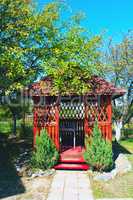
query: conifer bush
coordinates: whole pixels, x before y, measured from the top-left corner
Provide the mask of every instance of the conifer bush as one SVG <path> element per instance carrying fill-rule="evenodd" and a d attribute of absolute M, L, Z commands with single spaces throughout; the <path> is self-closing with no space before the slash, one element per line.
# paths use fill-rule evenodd
<path fill-rule="evenodd" d="M 48 169 L 52 167 L 57 163 L 59 158 L 59 154 L 53 142 L 49 136 L 46 130 L 44 129 L 43 129 L 40 134 L 41 135 L 36 137 L 36 142 L 35 151 L 32 153 L 31 162 L 32 167 L 35 168 L 44 169 L 42 170 Z"/>
<path fill-rule="evenodd" d="M 98 126 L 98 122 L 96 121 L 94 125 L 93 132 L 91 137 L 86 137 L 86 150 L 84 154 L 84 157 L 88 165 L 94 170 L 100 171 L 105 171 L 111 169 L 113 165 L 113 160 L 112 145 L 110 141 L 105 140 L 102 136 L 102 134 Z"/>

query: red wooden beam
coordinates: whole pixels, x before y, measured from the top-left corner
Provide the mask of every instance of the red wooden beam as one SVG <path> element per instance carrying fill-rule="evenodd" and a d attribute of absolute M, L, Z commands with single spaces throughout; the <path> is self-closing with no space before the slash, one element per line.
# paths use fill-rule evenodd
<path fill-rule="evenodd" d="M 111 96 L 107 96 L 107 108 L 108 122 L 108 132 L 107 139 L 111 141 L 112 141 L 112 107 L 111 100 Z"/>
<path fill-rule="evenodd" d="M 59 105 L 57 106 L 55 106 L 55 117 L 56 121 L 55 134 L 55 144 L 57 149 L 59 150 L 60 147 L 59 142 Z"/>
<path fill-rule="evenodd" d="M 37 127 L 37 121 L 38 115 L 37 117 L 37 112 L 34 107 L 33 112 L 33 147 L 34 149 L 36 142 L 36 140 L 37 130 L 38 132 Z"/>

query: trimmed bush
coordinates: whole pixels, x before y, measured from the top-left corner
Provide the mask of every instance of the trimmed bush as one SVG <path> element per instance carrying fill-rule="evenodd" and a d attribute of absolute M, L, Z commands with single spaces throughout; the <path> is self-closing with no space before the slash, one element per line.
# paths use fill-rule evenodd
<path fill-rule="evenodd" d="M 40 134 L 40 136 L 37 136 L 36 141 L 35 151 L 32 153 L 31 162 L 32 167 L 35 168 L 44 169 L 42 170 L 48 169 L 54 166 L 57 162 L 59 158 L 59 154 L 53 142 L 49 136 L 46 130 L 44 129 L 43 129 Z"/>
<path fill-rule="evenodd" d="M 103 171 L 111 169 L 111 168 L 113 165 L 113 159 L 112 146 L 111 142 L 105 140 L 102 136 L 102 134 L 98 126 L 98 122 L 95 122 L 93 130 L 93 133 L 91 137 L 86 137 L 86 150 L 84 154 L 84 157 L 88 165 L 94 170 L 101 171 L 99 172 Z"/>

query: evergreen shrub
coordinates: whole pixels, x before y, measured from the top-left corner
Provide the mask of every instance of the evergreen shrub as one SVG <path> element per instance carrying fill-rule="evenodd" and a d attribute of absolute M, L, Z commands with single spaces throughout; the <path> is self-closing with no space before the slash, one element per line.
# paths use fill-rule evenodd
<path fill-rule="evenodd" d="M 52 167 L 57 163 L 59 158 L 59 154 L 53 142 L 49 136 L 46 130 L 44 129 L 43 129 L 40 134 L 40 137 L 39 134 L 36 138 L 36 140 L 35 151 L 33 151 L 31 159 L 31 164 L 33 168 L 38 168 L 43 170 L 48 169 Z"/>
<path fill-rule="evenodd" d="M 87 163 L 92 169 L 93 170 L 100 171 L 106 171 L 111 169 L 113 165 L 113 157 L 112 148 L 112 144 L 111 142 L 104 139 L 100 130 L 98 126 L 98 122 L 96 121 L 94 124 L 94 126 L 92 136 L 87 136 L 86 139 L 85 143 L 86 145 L 86 150 L 84 154 L 84 157 Z"/>

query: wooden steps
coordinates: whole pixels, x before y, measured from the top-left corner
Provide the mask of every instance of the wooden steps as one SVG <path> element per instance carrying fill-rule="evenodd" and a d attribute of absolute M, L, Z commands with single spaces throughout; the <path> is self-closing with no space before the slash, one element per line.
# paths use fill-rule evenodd
<path fill-rule="evenodd" d="M 59 169 L 62 170 L 88 170 L 89 168 L 89 167 L 85 162 L 85 161 L 83 157 L 84 148 L 80 147 L 75 147 L 77 148 L 72 148 L 61 153 L 60 158 L 59 164 L 58 164 L 53 168 L 57 170 Z"/>
<path fill-rule="evenodd" d="M 88 170 L 89 168 L 90 167 L 86 164 L 84 164 L 80 163 L 82 164 L 78 163 L 61 163 L 57 165 L 54 167 L 54 169 L 59 170 Z"/>
<path fill-rule="evenodd" d="M 85 163 L 84 159 L 83 158 L 79 158 L 71 159 L 73 158 L 68 158 L 62 159 L 61 157 L 60 162 L 61 163 Z"/>

